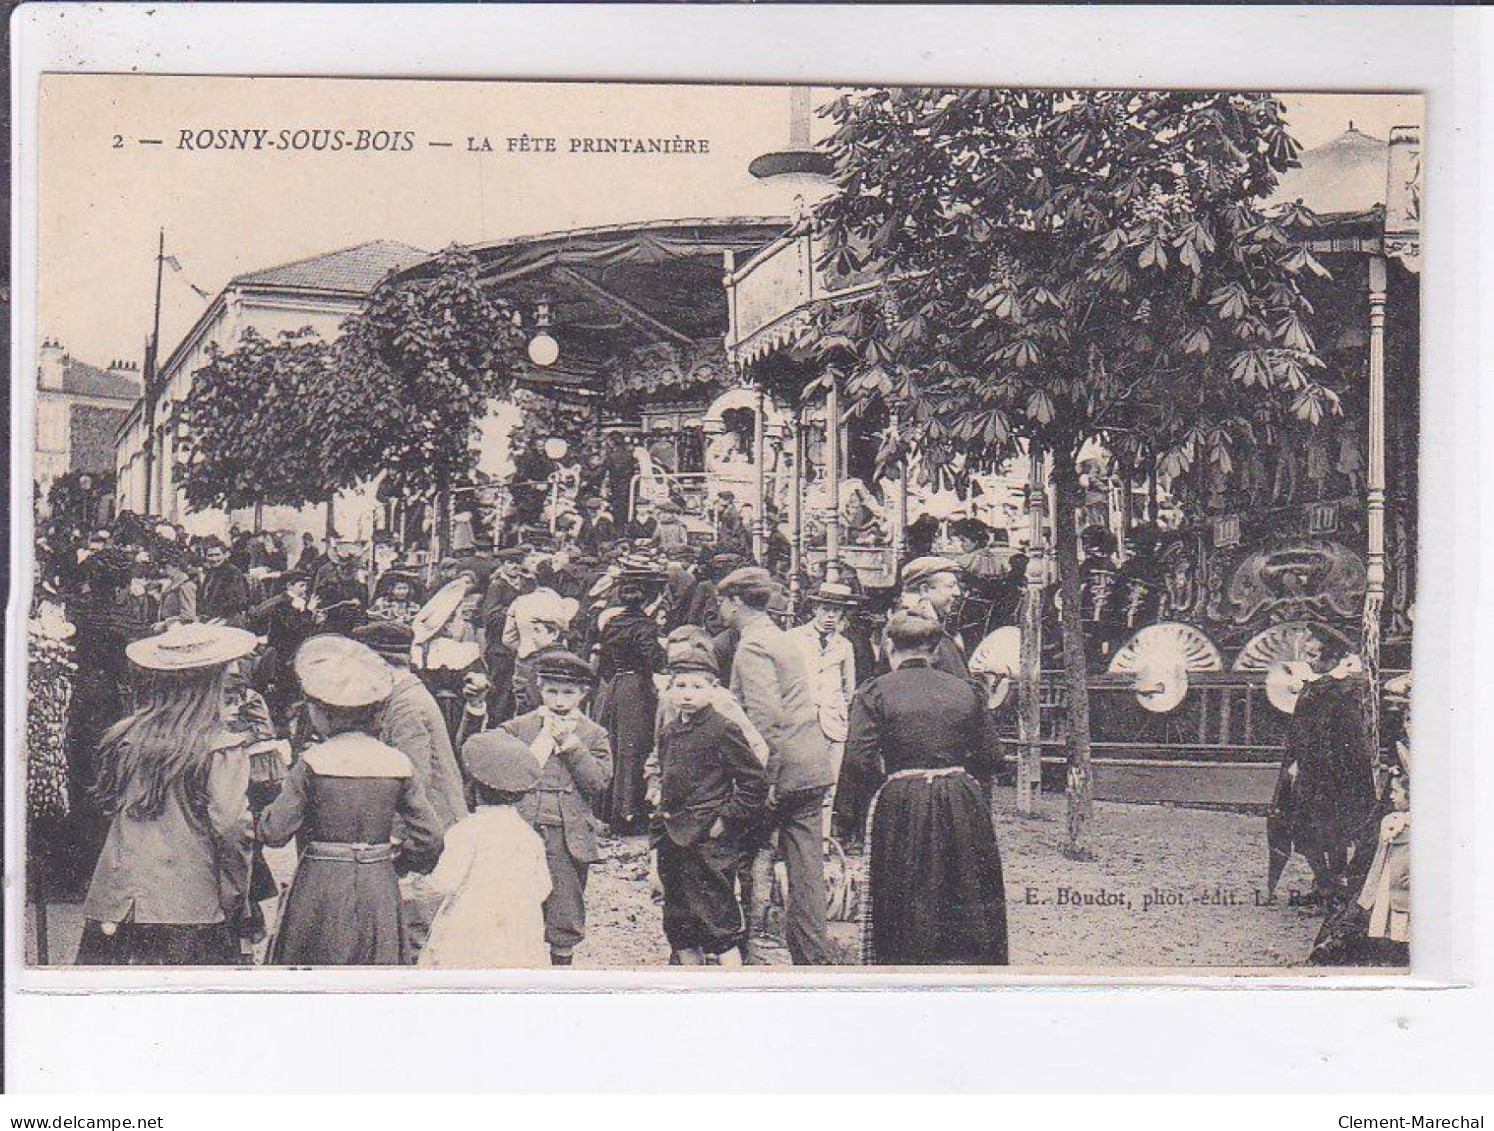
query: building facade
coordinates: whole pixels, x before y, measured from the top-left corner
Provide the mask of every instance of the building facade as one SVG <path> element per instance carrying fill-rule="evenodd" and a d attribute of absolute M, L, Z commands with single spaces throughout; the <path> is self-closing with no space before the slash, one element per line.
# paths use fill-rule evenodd
<path fill-rule="evenodd" d="M 48 338 L 42 345 L 37 363 L 37 428 L 34 472 L 43 498 L 55 478 L 69 472 L 108 473 L 115 469 L 114 436 L 140 399 L 142 388 L 138 365 L 120 360 L 111 361 L 107 367 L 93 366 L 72 357 L 60 342 Z"/>
<path fill-rule="evenodd" d="M 272 340 L 282 333 L 309 328 L 328 341 L 337 337 L 344 319 L 359 310 L 377 285 L 392 271 L 403 270 L 426 258 L 429 253 L 402 243 L 381 240 L 234 277 L 160 366 L 151 414 L 142 399 L 119 428 L 114 443 L 117 507 L 181 522 L 191 533 L 224 533 L 232 522 L 248 525 L 253 516 L 212 510 L 194 512 L 188 508 L 179 480 L 176 442 L 179 408 L 190 393 L 193 377 L 207 362 L 212 345 L 228 351 L 251 329 Z M 321 532 L 326 524 L 325 508 L 273 508 L 266 508 L 260 519 L 267 530 Z M 361 513 L 364 501 L 348 499 L 344 508 Z M 153 421 L 147 438 L 148 417 Z"/>

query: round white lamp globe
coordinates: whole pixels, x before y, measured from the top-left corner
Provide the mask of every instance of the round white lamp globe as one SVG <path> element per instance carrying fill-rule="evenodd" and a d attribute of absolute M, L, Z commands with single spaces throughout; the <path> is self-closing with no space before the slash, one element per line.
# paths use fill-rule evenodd
<path fill-rule="evenodd" d="M 529 358 L 535 365 L 542 367 L 549 367 L 555 363 L 559 355 L 559 344 L 548 332 L 542 331 L 529 340 L 527 353 Z"/>

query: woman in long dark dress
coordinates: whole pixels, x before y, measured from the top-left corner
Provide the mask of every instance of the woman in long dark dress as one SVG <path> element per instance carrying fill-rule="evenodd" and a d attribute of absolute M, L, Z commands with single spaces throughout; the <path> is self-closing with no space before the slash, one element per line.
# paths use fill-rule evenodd
<path fill-rule="evenodd" d="M 915 613 L 898 613 L 888 624 L 893 670 L 864 684 L 853 699 L 841 789 L 848 800 L 876 789 L 867 820 L 870 896 L 864 909 L 863 962 L 879 965 L 1005 965 L 1009 957 L 1002 869 L 989 809 L 982 788 L 999 763 L 999 751 L 981 693 L 970 683 L 930 666 L 942 632 L 939 623 Z"/>
<path fill-rule="evenodd" d="M 338 636 L 318 636 L 301 646 L 294 665 L 314 727 L 324 740 L 308 748 L 283 783 L 281 793 L 259 819 L 256 830 L 262 843 L 279 847 L 301 832 L 301 854 L 269 956 L 270 963 L 289 965 L 399 965 L 410 958 L 398 883 L 399 872 L 429 873 L 438 860 L 443 844 L 438 821 L 406 755 L 373 737 L 377 710 L 392 691 L 393 675 L 386 663 L 363 644 Z M 392 839 L 396 815 L 402 819 L 404 840 L 397 844 Z"/>
<path fill-rule="evenodd" d="M 658 700 L 653 675 L 663 669 L 665 659 L 658 622 L 645 609 L 651 591 L 665 580 L 660 572 L 644 568 L 625 568 L 618 585 L 619 611 L 609 617 L 600 634 L 598 673 L 603 685 L 599 722 L 608 730 L 614 757 L 614 771 L 607 813 L 608 824 L 616 834 L 633 834 L 646 830 L 648 814 L 645 792 L 644 765 L 654 746 L 655 719 Z"/>
<path fill-rule="evenodd" d="M 248 800 L 250 760 L 245 738 L 224 726 L 224 685 L 228 665 L 254 649 L 254 634 L 222 625 L 187 624 L 130 644 L 126 653 L 145 681 L 139 707 L 102 735 L 95 795 L 112 821 L 83 906 L 84 929 L 76 960 L 78 964 L 165 965 L 224 965 L 239 962 L 238 931 L 249 909 L 251 818 Z"/>

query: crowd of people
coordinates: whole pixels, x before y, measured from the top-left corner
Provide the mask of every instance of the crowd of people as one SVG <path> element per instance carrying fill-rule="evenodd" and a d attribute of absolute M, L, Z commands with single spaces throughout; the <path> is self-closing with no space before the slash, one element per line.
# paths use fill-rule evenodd
<path fill-rule="evenodd" d="M 618 526 L 596 498 L 574 528 L 516 533 L 513 545 L 425 564 L 382 547 L 233 531 L 227 542 L 126 513 L 69 546 L 45 546 L 46 591 L 81 628 L 69 740 L 78 812 L 95 816 L 73 830 L 86 884 L 79 963 L 489 966 L 569 964 L 586 934 L 588 872 L 602 858 L 599 834 L 647 837 L 671 962 L 685 965 L 761 963 L 783 948 L 796 966 L 829 963 L 827 845 L 862 845 L 862 960 L 882 965 L 1007 963 L 1006 899 L 990 801 L 1011 719 L 1010 671 L 983 666 L 977 645 L 995 629 L 1019 623 L 1026 559 L 992 552 L 989 532 L 971 520 L 948 524 L 940 549 L 914 538 L 895 591 L 865 593 L 849 568 L 794 577 L 751 561 L 745 527 L 708 546 Z M 1299 834 L 1298 847 L 1341 877 L 1340 848 L 1373 856 L 1359 821 L 1342 847 Z M 265 852 L 294 845 L 294 873 L 277 877 Z M 1353 805 L 1360 818 L 1362 778 L 1352 774 Z"/>

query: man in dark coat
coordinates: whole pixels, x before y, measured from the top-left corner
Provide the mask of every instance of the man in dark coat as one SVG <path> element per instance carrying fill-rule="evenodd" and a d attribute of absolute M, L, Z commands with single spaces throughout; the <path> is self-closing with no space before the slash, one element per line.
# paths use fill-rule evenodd
<path fill-rule="evenodd" d="M 263 680 L 259 684 L 277 727 L 284 727 L 299 691 L 293 669 L 295 655 L 300 646 L 313 632 L 314 614 L 309 605 L 309 579 L 298 571 L 285 575 L 285 590 L 256 606 L 249 614 L 250 627 L 265 634 L 268 646 Z"/>
<path fill-rule="evenodd" d="M 638 464 L 631 447 L 622 433 L 614 433 L 610 438 L 604 462 L 606 472 L 608 501 L 614 524 L 625 525 L 629 519 L 633 477 L 638 473 Z"/>
<path fill-rule="evenodd" d="M 314 537 L 309 532 L 302 535 L 301 547 L 300 552 L 295 564 L 295 568 L 306 576 L 310 582 L 314 583 L 316 574 L 325 557 L 318 551 Z"/>
<path fill-rule="evenodd" d="M 484 665 L 489 681 L 487 700 L 487 715 L 490 725 L 497 726 L 513 717 L 516 708 L 512 682 L 517 653 L 503 642 L 503 632 L 509 606 L 519 595 L 534 588 L 532 581 L 525 578 L 518 560 L 524 556 L 525 550 L 505 551 L 500 563 L 493 573 L 478 612 L 478 618 L 484 632 Z"/>
<path fill-rule="evenodd" d="M 205 549 L 206 570 L 198 590 L 197 611 L 199 619 L 205 621 L 218 620 L 235 627 L 242 627 L 250 601 L 250 594 L 247 580 L 239 568 L 230 562 L 228 550 L 220 540 L 211 539 Z"/>
<path fill-rule="evenodd" d="M 313 597 L 318 618 L 317 632 L 349 635 L 366 621 L 367 590 L 356 574 L 356 560 L 344 550 L 333 550 L 319 570 L 313 586 Z"/>
<path fill-rule="evenodd" d="M 1373 757 L 1362 711 L 1363 661 L 1353 653 L 1343 657 L 1325 676 L 1307 685 L 1299 697 L 1286 738 L 1285 766 L 1297 766 L 1292 792 L 1291 841 L 1312 867 L 1316 889 L 1330 897 L 1354 887 L 1350 874 L 1366 870 L 1377 839 L 1377 800 L 1373 774 Z"/>

